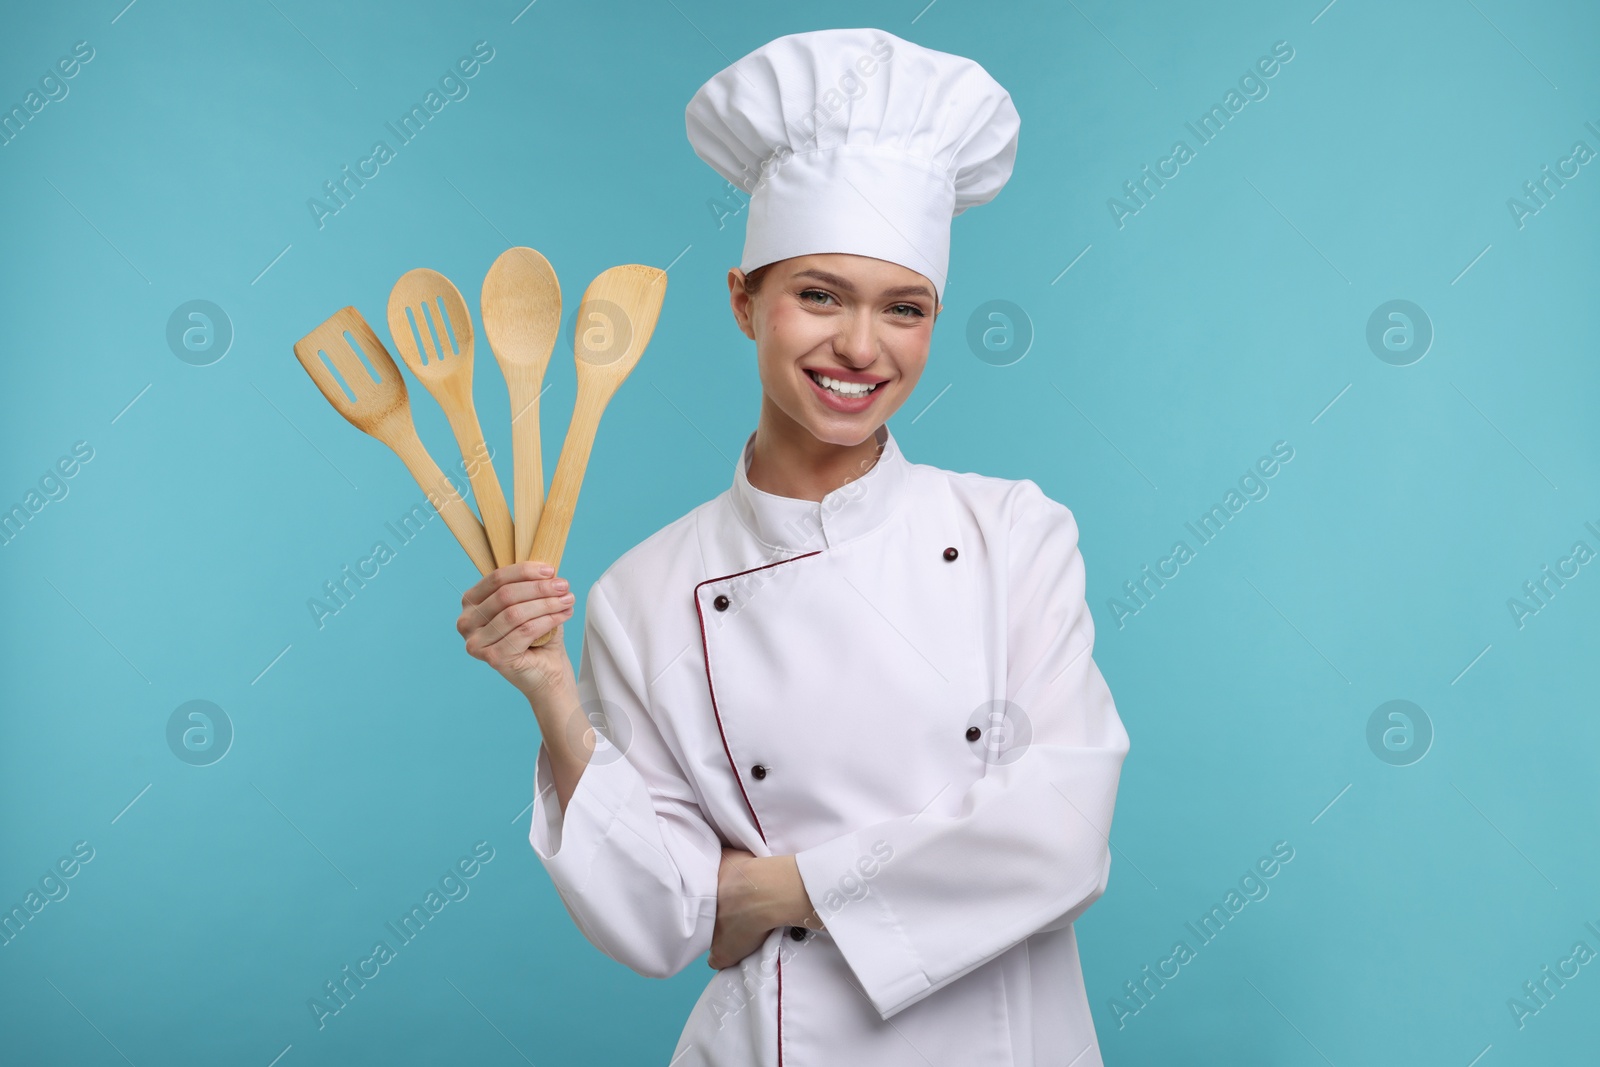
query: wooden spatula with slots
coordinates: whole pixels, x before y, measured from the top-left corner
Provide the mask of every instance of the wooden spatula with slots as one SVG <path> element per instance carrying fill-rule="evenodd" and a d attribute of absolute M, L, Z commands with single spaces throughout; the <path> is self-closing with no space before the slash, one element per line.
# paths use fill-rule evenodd
<path fill-rule="evenodd" d="M 496 563 L 501 567 L 514 562 L 511 517 L 498 479 L 494 471 L 474 405 L 472 389 L 474 336 L 470 313 L 460 293 L 450 280 L 435 270 L 420 268 L 406 272 L 392 288 L 387 310 L 391 336 L 403 360 L 440 405 L 448 419 L 467 465 L 467 471 Z"/>
<path fill-rule="evenodd" d="M 415 431 L 405 383 L 391 356 L 356 308 L 344 307 L 293 345 L 296 357 L 330 404 L 355 427 L 383 442 L 399 456 L 479 570 L 484 575 L 496 568 L 493 554 L 482 525 L 427 452 Z M 378 378 L 374 381 L 352 344 L 364 354 Z M 334 370 L 322 361 L 325 355 Z"/>
<path fill-rule="evenodd" d="M 578 395 L 529 558 L 550 565 L 558 570 L 600 418 L 607 403 L 637 364 L 656 327 L 666 288 L 667 273 L 645 265 L 629 264 L 610 268 L 592 280 L 581 300 L 573 334 Z M 538 646 L 547 643 L 554 633 L 553 629 L 531 644 Z"/>

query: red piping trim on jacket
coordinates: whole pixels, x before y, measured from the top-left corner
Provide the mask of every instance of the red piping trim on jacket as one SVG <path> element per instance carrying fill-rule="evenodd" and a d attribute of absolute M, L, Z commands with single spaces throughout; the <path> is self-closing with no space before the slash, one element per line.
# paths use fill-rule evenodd
<path fill-rule="evenodd" d="M 703 612 L 698 596 L 699 589 L 706 584 L 723 581 L 818 554 L 822 551 L 816 550 L 804 554 L 732 574 L 704 580 L 694 587 L 694 597 L 702 642 L 702 650 L 709 693 L 723 746 L 731 769 L 756 828 L 765 844 L 766 836 L 746 790 L 738 767 L 731 753 L 717 704 L 709 666 L 709 648 L 707 643 Z M 782 986 L 782 946 L 780 942 L 777 960 L 777 1043 L 778 1067 L 783 1067 L 783 1038 L 782 1019 L 783 1009 Z"/>
<path fill-rule="evenodd" d="M 709 648 L 707 643 L 703 612 L 698 596 L 699 589 L 704 585 L 726 580 L 819 554 L 821 549 L 809 553 L 727 575 L 704 580 L 694 587 L 694 597 L 702 642 L 703 657 L 709 692 L 723 747 L 741 793 L 758 832 L 765 844 L 766 836 L 746 790 L 737 764 L 732 756 L 718 708 L 709 665 Z"/>

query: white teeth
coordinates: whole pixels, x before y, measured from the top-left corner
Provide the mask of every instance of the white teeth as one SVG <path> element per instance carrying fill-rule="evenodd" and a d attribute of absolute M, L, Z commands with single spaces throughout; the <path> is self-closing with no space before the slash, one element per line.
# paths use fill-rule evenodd
<path fill-rule="evenodd" d="M 835 394 L 847 398 L 859 398 L 864 396 L 876 387 L 865 383 L 852 383 L 842 382 L 816 372 L 808 372 L 815 380 Z"/>

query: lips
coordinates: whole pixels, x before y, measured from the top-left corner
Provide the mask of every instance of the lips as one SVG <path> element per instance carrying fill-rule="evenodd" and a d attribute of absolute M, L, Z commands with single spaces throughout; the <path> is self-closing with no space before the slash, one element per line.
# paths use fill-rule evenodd
<path fill-rule="evenodd" d="M 842 382 L 858 384 L 880 385 L 888 379 L 863 374 L 859 372 L 847 371 L 837 368 L 818 368 L 802 367 L 810 375 L 820 374 Z"/>
<path fill-rule="evenodd" d="M 837 378 L 833 375 L 815 371 L 808 368 L 803 368 L 808 376 L 817 387 L 833 395 L 843 396 L 833 392 L 821 382 L 821 377 L 826 377 L 849 384 L 863 384 L 871 386 L 867 392 L 861 395 L 864 397 L 873 395 L 886 380 L 871 380 L 857 381 L 849 379 Z"/>
<path fill-rule="evenodd" d="M 824 405 L 836 411 L 852 414 L 862 412 L 873 406 L 877 394 L 882 391 L 881 384 L 867 393 L 859 397 L 845 397 L 830 390 L 822 385 L 808 372 L 806 376 L 812 389 Z"/>

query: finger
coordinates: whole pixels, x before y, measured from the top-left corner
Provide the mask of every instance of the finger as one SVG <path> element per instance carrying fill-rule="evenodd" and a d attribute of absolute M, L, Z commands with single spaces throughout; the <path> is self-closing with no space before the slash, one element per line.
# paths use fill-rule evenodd
<path fill-rule="evenodd" d="M 540 597 L 558 597 L 570 591 L 569 583 L 560 575 L 532 580 L 510 581 L 502 585 L 476 606 L 485 613 L 486 618 L 491 618 L 504 608 Z"/>
<path fill-rule="evenodd" d="M 480 657 L 493 662 L 502 662 L 527 650 L 533 641 L 564 623 L 574 612 L 571 604 L 547 609 L 541 608 L 522 612 L 514 608 L 499 616 L 491 627 L 485 627 L 479 639 Z M 492 629 L 499 633 L 499 638 L 485 639 Z M 508 613 L 512 613 L 509 618 L 501 618 Z"/>
<path fill-rule="evenodd" d="M 504 660 L 527 649 L 529 644 L 568 617 L 562 608 L 547 609 L 536 606 L 508 608 L 492 622 L 481 629 L 467 643 L 467 649 L 478 648 L 473 654 L 487 660 L 497 656 Z"/>
<path fill-rule="evenodd" d="M 466 607 L 463 611 L 463 623 L 457 625 L 467 637 L 471 632 L 491 624 L 498 615 L 509 608 L 528 603 L 540 598 L 558 598 L 569 592 L 564 579 L 556 577 L 535 580 L 513 581 L 502 584 L 477 604 Z M 495 631 L 485 638 L 491 642 L 496 641 L 503 631 Z"/>
<path fill-rule="evenodd" d="M 498 568 L 483 577 L 464 594 L 462 603 L 463 609 L 479 604 L 505 583 L 537 579 L 544 576 L 546 565 L 536 561 L 525 561 Z"/>
<path fill-rule="evenodd" d="M 494 644 L 474 653 L 469 645 L 469 653 L 498 669 L 528 651 L 534 641 L 539 639 L 549 632 L 559 628 L 570 614 L 558 614 L 554 616 L 541 615 L 521 625 Z"/>
<path fill-rule="evenodd" d="M 490 644 L 495 643 L 517 626 L 540 614 L 553 614 L 573 605 L 575 597 L 569 592 L 557 592 L 552 589 L 530 589 L 526 587 L 542 583 L 516 583 L 516 586 L 504 587 L 479 606 L 487 612 L 494 612 L 492 618 L 482 626 L 482 640 Z M 506 602 L 505 606 L 496 611 L 496 606 L 503 598 Z M 521 586 L 521 592 L 507 592 Z"/>

